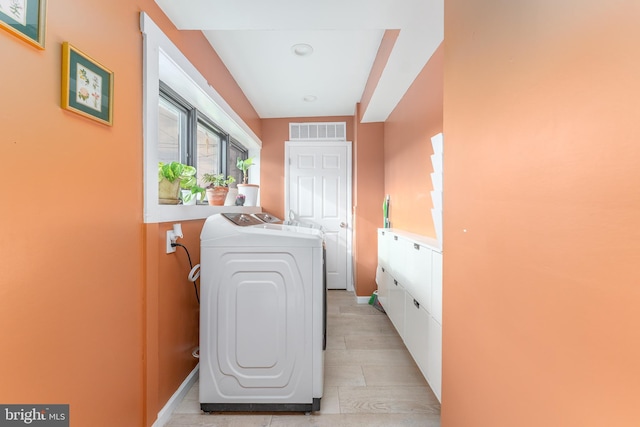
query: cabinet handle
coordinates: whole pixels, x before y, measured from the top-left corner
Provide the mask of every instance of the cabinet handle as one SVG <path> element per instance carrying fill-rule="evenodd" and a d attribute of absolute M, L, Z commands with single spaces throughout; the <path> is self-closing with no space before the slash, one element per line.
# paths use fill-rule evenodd
<path fill-rule="evenodd" d="M 394 279 L 394 285 L 396 285 L 397 287 L 398 283 L 397 280 Z"/>
<path fill-rule="evenodd" d="M 398 236 L 394 236 L 394 240 L 398 241 L 396 240 L 398 240 Z"/>
<path fill-rule="evenodd" d="M 381 233 L 384 237 L 385 233 L 384 230 L 383 232 L 382 230 Z"/>
<path fill-rule="evenodd" d="M 382 272 L 385 272 L 385 268 L 383 267 L 381 268 Z"/>
<path fill-rule="evenodd" d="M 413 302 L 416 308 L 419 308 L 420 306 L 419 302 L 414 299 L 413 298 Z"/>
<path fill-rule="evenodd" d="M 416 243 L 415 242 L 413 246 L 415 248 L 413 249 L 420 250 L 420 245 Z"/>

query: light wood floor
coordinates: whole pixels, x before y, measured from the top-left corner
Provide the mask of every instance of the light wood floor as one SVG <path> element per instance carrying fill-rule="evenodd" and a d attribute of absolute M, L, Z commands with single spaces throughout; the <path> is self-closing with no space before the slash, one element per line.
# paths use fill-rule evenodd
<path fill-rule="evenodd" d="M 324 394 L 321 401 L 321 410 L 311 415 L 299 414 L 202 413 L 199 408 L 197 382 L 173 414 L 166 427 L 189 427 L 196 426 L 239 427 L 266 426 L 275 427 L 297 426 L 338 427 L 365 426 L 378 427 L 412 426 L 419 427 L 440 427 L 440 404 L 411 357 L 387 316 L 369 305 L 357 304 L 353 292 L 330 290 L 328 294 L 327 349 L 325 353 L 325 375 Z"/>

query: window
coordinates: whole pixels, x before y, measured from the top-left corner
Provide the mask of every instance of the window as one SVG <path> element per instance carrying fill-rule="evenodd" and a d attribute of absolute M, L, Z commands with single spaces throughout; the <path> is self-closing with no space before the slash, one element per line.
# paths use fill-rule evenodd
<path fill-rule="evenodd" d="M 199 180 L 204 173 L 221 173 L 220 161 L 222 157 L 221 150 L 224 145 L 225 136 L 205 121 L 199 120 L 197 124 L 197 136 L 196 140 L 197 144 L 196 169 L 203 172 L 198 174 Z M 204 186 L 200 180 L 201 186 Z"/>
<path fill-rule="evenodd" d="M 236 163 L 239 158 L 244 160 L 248 158 L 247 151 L 242 148 L 237 142 L 232 139 L 229 146 L 227 157 L 227 169 L 229 172 L 228 174 L 232 176 L 236 179 L 236 182 L 241 183 L 243 178 L 243 174 L 241 170 L 237 168 Z"/>
<path fill-rule="evenodd" d="M 238 158 L 247 159 L 248 151 L 226 133 L 204 114 L 191 105 L 167 85 L 160 81 L 160 87 L 158 129 L 158 139 L 159 161 L 165 162 L 178 161 L 196 167 L 199 185 L 205 187 L 202 177 L 205 173 L 231 175 L 238 181 L 242 179 L 242 172 L 235 166 Z"/>
<path fill-rule="evenodd" d="M 180 147 L 185 147 L 187 140 L 186 136 L 187 126 L 188 111 L 165 97 L 161 94 L 159 106 L 158 130 L 159 132 L 158 139 L 159 161 L 166 163 L 174 161 L 182 162 L 183 154 Z"/>
<path fill-rule="evenodd" d="M 251 212 L 255 207 L 234 207 L 164 205 L 158 204 L 158 161 L 179 159 L 198 168 L 198 155 L 203 155 L 202 162 L 216 165 L 227 174 L 236 175 L 234 157 L 239 149 L 258 162 L 252 168 L 252 180 L 257 184 L 260 176 L 260 152 L 262 144 L 261 140 L 177 47 L 162 31 L 144 11 L 140 13 L 140 27 L 143 34 L 143 119 L 144 163 L 143 219 L 145 223 L 171 222 L 184 220 L 203 219 L 214 213 L 224 211 Z M 161 97 L 161 81 L 173 90 L 186 105 L 171 98 Z M 201 148 L 197 143 L 198 122 L 207 130 Z M 163 134 L 160 136 L 160 121 L 164 121 Z M 219 138 L 215 138 L 216 131 L 220 131 Z M 218 143 L 217 151 L 213 145 L 214 141 Z M 238 141 L 238 147 L 234 148 L 234 141 Z M 207 156 L 215 153 L 217 158 Z M 199 174 L 205 173 L 198 169 Z M 195 116 L 191 111 L 196 110 Z"/>

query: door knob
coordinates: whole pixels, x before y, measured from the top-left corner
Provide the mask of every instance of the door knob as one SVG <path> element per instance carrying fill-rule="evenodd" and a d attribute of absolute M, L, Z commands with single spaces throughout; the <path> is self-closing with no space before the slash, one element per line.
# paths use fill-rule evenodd
<path fill-rule="evenodd" d="M 339 226 L 341 227 L 339 228 L 345 228 L 346 226 L 347 225 L 343 222 L 341 222 Z"/>

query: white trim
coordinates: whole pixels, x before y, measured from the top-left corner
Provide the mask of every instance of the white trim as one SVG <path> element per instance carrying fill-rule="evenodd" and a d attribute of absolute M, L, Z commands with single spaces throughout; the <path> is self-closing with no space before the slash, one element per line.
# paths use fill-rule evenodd
<path fill-rule="evenodd" d="M 356 300 L 357 304 L 368 304 L 371 297 L 372 296 L 357 296 L 356 294 Z"/>
<path fill-rule="evenodd" d="M 216 211 L 203 206 L 188 207 L 182 206 L 158 205 L 157 171 L 158 154 L 155 148 L 158 138 L 159 81 L 162 80 L 194 106 L 205 113 L 249 151 L 249 156 L 254 157 L 258 164 L 262 142 L 252 130 L 171 41 L 145 12 L 140 12 L 140 27 L 143 34 L 143 107 L 144 169 L 144 222 L 148 223 L 205 218 Z M 252 178 L 259 177 L 259 165 L 252 174 Z"/>
<path fill-rule="evenodd" d="M 347 148 L 347 211 L 346 215 L 347 221 L 347 230 L 353 230 L 352 181 L 352 141 L 285 141 L 284 172 L 284 213 L 285 219 L 289 219 L 289 172 L 290 146 L 293 145 L 300 147 L 321 147 L 338 146 Z M 346 273 L 347 277 L 347 291 L 354 291 L 353 268 L 353 231 L 347 233 L 347 269 Z"/>
<path fill-rule="evenodd" d="M 173 206 L 169 205 L 158 205 L 158 209 L 154 213 L 153 217 L 149 221 L 145 220 L 145 223 L 157 223 L 181 221 L 194 220 L 207 218 L 212 215 L 218 213 L 234 213 L 238 212 L 245 213 L 257 213 L 261 212 L 261 207 L 231 206 L 188 205 L 177 205 Z"/>
<path fill-rule="evenodd" d="M 163 427 L 170 420 L 171 416 L 177 407 L 178 407 L 197 380 L 199 371 L 199 363 L 186 378 L 164 406 L 158 413 L 158 417 L 151 427 Z"/>

